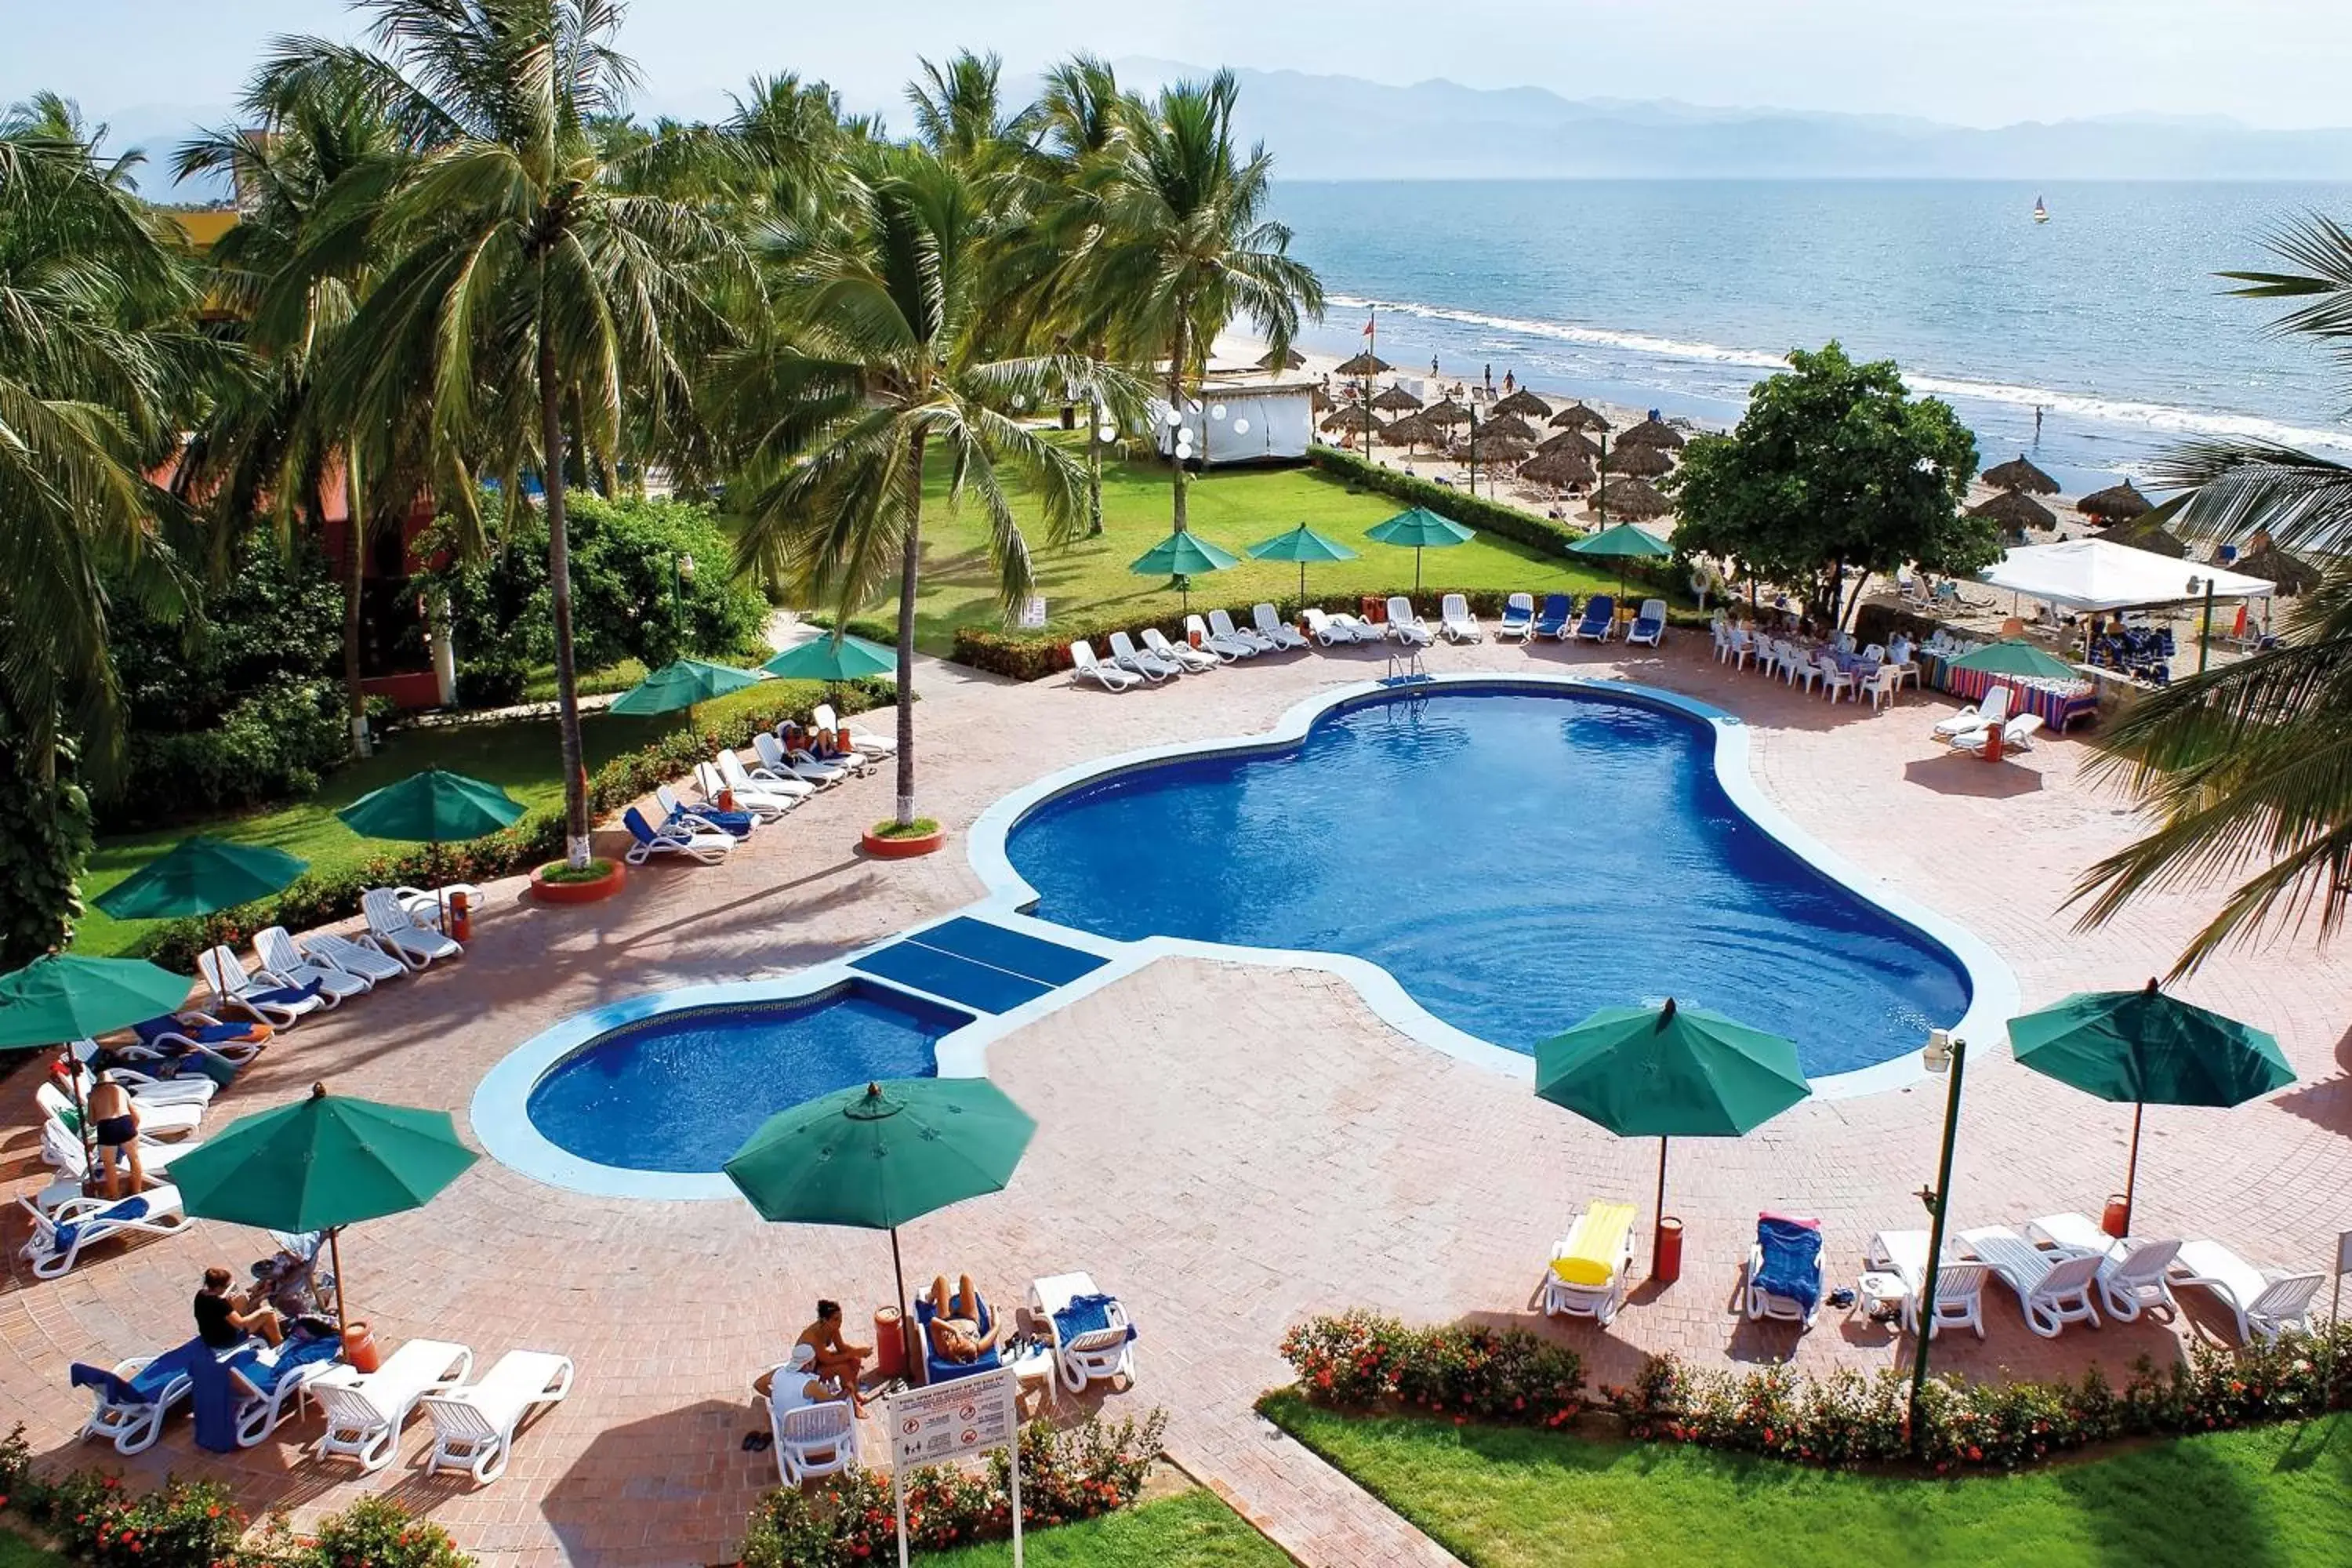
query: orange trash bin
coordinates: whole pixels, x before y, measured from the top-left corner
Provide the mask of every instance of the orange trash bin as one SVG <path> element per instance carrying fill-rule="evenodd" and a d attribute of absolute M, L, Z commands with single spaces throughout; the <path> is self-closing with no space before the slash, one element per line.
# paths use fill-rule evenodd
<path fill-rule="evenodd" d="M 903 1379 L 907 1373 L 908 1361 L 902 1311 L 895 1306 L 886 1306 L 877 1310 L 872 1317 L 877 1373 L 885 1379 Z"/>
<path fill-rule="evenodd" d="M 1653 1279 L 1661 1284 L 1670 1284 L 1678 1280 L 1682 1264 L 1684 1231 L 1683 1222 L 1676 1216 L 1665 1216 L 1659 1220 L 1654 1241 Z"/>

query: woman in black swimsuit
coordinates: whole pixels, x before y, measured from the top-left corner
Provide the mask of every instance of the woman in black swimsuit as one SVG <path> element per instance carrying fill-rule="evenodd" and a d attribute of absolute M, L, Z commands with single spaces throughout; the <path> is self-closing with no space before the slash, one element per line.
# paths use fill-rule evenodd
<path fill-rule="evenodd" d="M 101 1072 L 93 1087 L 87 1107 L 100 1153 L 107 1198 L 113 1201 L 124 1195 L 121 1179 L 127 1166 L 131 1192 L 137 1193 L 146 1185 L 141 1157 L 137 1110 L 131 1097 L 109 1072 Z"/>

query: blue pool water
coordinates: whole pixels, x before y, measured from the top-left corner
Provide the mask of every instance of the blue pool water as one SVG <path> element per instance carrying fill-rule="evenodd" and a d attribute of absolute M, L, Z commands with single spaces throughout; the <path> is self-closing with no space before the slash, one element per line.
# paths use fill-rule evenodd
<path fill-rule="evenodd" d="M 971 1020 L 971 1016 L 855 981 L 823 995 L 785 1003 L 721 1005 L 673 1011 L 622 1026 L 593 1040 L 550 1069 L 532 1089 L 527 1105 L 528 1117 L 547 1140 L 583 1160 L 642 1171 L 713 1173 L 774 1112 L 869 1079 L 936 1076 L 935 1042 Z"/>
<path fill-rule="evenodd" d="M 1524 1052 L 1601 1006 L 1676 996 L 1795 1039 L 1809 1076 L 1852 1070 L 1917 1049 L 1927 1029 L 1957 1022 L 1970 998 L 1967 973 L 1948 950 L 1834 884 L 1746 818 L 1727 798 L 1713 771 L 1711 731 L 1694 718 L 1629 700 L 1587 694 L 1459 690 L 1383 699 L 1324 715 L 1297 747 L 1277 752 L 1187 759 L 1108 778 L 1045 802 L 1012 829 L 1008 857 L 1039 895 L 1038 916 L 1124 941 L 1157 934 L 1223 942 L 1355 954 L 1382 966 L 1428 1011 L 1475 1036 Z"/>

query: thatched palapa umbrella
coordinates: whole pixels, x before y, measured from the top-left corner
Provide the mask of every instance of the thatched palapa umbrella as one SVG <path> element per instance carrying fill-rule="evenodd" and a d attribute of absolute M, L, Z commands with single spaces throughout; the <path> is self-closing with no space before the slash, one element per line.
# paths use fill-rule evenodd
<path fill-rule="evenodd" d="M 2231 570 L 2274 583 L 2281 597 L 2312 591 L 2319 585 L 2323 576 L 2321 570 L 2302 559 L 2278 548 L 2266 533 L 2256 535 L 2248 552 L 2232 564 Z"/>
<path fill-rule="evenodd" d="M 1641 520 L 1666 515 L 1673 510 L 1673 504 L 1664 495 L 1645 480 L 1638 478 L 1612 478 L 1595 495 L 1595 509 L 1612 517 L 1629 520 Z"/>
<path fill-rule="evenodd" d="M 1434 428 L 1446 429 L 1468 418 L 1468 411 L 1447 396 L 1422 412 L 1422 417 Z"/>
<path fill-rule="evenodd" d="M 2156 522 L 2141 522 L 2117 528 L 2104 536 L 2107 542 L 2179 560 L 2186 560 L 2189 549 L 2185 542 Z"/>
<path fill-rule="evenodd" d="M 1683 435 L 1664 423 L 1654 419 L 1646 419 L 1622 433 L 1617 439 L 1621 447 L 1645 446 L 1671 450 L 1680 450 L 1685 444 Z"/>
<path fill-rule="evenodd" d="M 1350 378 L 1358 378 L 1386 374 L 1393 368 L 1389 363 L 1369 352 L 1363 352 L 1336 367 L 1335 374 Z"/>
<path fill-rule="evenodd" d="M 1304 356 L 1294 350 L 1277 352 L 1271 349 L 1254 363 L 1258 368 L 1271 373 L 1302 368 L 1306 363 Z"/>
<path fill-rule="evenodd" d="M 1423 407 L 1423 400 L 1400 385 L 1392 384 L 1375 395 L 1370 405 L 1376 409 L 1391 412 L 1412 412 Z"/>
<path fill-rule="evenodd" d="M 1532 446 L 1536 439 L 1536 430 L 1516 415 L 1505 415 L 1480 422 L 1477 430 L 1478 437 L 1507 438 L 1520 441 Z"/>
<path fill-rule="evenodd" d="M 2099 525 L 2106 526 L 2129 521 L 2153 510 L 2153 504 L 2127 480 L 2123 483 L 2083 497 L 2075 504 L 2075 510 Z"/>
<path fill-rule="evenodd" d="M 1552 416 L 1549 422 L 1553 426 L 1573 430 L 1605 431 L 1611 428 L 1605 416 L 1580 401 Z"/>
<path fill-rule="evenodd" d="M 1621 475 L 1640 479 L 1649 479 L 1660 477 L 1671 471 L 1674 466 L 1673 459 L 1658 447 L 1640 445 L 1622 444 L 1616 451 L 1604 458 L 1601 466 L 1611 476 Z"/>
<path fill-rule="evenodd" d="M 1538 444 L 1535 449 L 1538 455 L 1549 455 L 1555 452 L 1569 452 L 1589 460 L 1596 459 L 1602 454 L 1601 446 L 1579 430 L 1562 429 Z"/>
<path fill-rule="evenodd" d="M 1475 443 L 1469 440 L 1455 441 L 1448 450 L 1456 460 L 1474 460 L 1480 464 L 1494 467 L 1512 465 L 1527 458 L 1531 453 L 1531 447 L 1523 440 L 1508 436 L 1491 437 L 1482 428 Z"/>
<path fill-rule="evenodd" d="M 2016 490 L 2005 489 L 1969 510 L 1970 516 L 1993 521 L 2012 531 L 2055 528 L 2058 521 L 2054 514 L 2027 495 Z"/>
<path fill-rule="evenodd" d="M 1562 447 L 1548 453 L 1539 453 L 1518 468 L 1518 478 L 1528 482 L 1558 488 L 1591 484 L 1597 476 L 1591 463 L 1582 454 Z"/>
<path fill-rule="evenodd" d="M 1387 445 L 1412 447 L 1422 445 L 1444 446 L 1444 437 L 1428 426 L 1419 415 L 1408 415 L 1394 420 L 1379 431 L 1379 438 Z"/>
<path fill-rule="evenodd" d="M 1333 401 L 1329 394 L 1319 385 L 1310 388 L 1310 407 L 1313 412 L 1324 412 L 1333 406 Z"/>
<path fill-rule="evenodd" d="M 1549 404 L 1526 388 L 1521 387 L 1497 402 L 1492 411 L 1496 416 L 1520 416 L 1535 419 L 1548 418 L 1553 413 Z"/>
<path fill-rule="evenodd" d="M 1981 476 L 1985 482 L 2003 490 L 2042 495 L 2057 494 L 2060 488 L 2056 480 L 2031 462 L 2021 454 L 2016 458 L 1985 470 Z"/>
<path fill-rule="evenodd" d="M 1360 406 L 1351 406 L 1336 410 L 1322 420 L 1320 427 L 1327 432 L 1349 430 L 1362 431 L 1377 431 L 1380 427 L 1380 421 L 1370 410 Z"/>

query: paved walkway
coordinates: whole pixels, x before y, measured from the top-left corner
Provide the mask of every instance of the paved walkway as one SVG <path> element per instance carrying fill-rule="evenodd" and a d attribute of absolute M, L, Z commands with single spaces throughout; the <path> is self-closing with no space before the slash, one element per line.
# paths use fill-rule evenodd
<path fill-rule="evenodd" d="M 1171 1449 L 1309 1563 L 1444 1562 L 1425 1540 L 1255 1417 L 1250 1402 L 1286 1375 L 1273 1347 L 1300 1315 L 1360 1303 L 1416 1319 L 1527 1322 L 1542 1256 L 1571 1209 L 1595 1192 L 1649 1198 L 1655 1150 L 1613 1140 L 1489 1073 L 1426 1050 L 1378 1024 L 1346 986 L 1321 973 L 1171 960 L 1139 972 L 998 1043 L 992 1070 L 1042 1125 L 1011 1187 L 905 1231 L 909 1275 L 969 1269 L 1009 1302 L 1030 1277 L 1083 1266 L 1129 1302 L 1140 1324 L 1140 1386 L 1106 1410 L 1171 1409 Z M 651 1205 L 553 1191 L 485 1160 L 426 1210 L 355 1228 L 343 1249 L 352 1304 L 388 1342 L 424 1333 L 470 1342 L 483 1364 L 518 1345 L 566 1351 L 583 1369 L 572 1399 L 524 1432 L 507 1478 L 486 1489 L 421 1479 L 422 1426 L 379 1482 L 496 1563 L 704 1563 L 722 1559 L 773 1463 L 738 1446 L 756 1422 L 746 1383 L 778 1356 L 819 1293 L 869 1303 L 887 1291 L 887 1244 L 864 1233 L 763 1226 L 733 1203 Z M 586 911 L 537 909 L 499 886 L 467 956 L 302 1026 L 232 1092 L 224 1113 L 280 1102 L 321 1077 L 340 1090 L 464 1112 L 482 1072 L 524 1037 L 583 1007 L 653 989 L 807 965 L 967 902 L 982 890 L 960 852 L 895 865 L 856 857 L 856 829 L 887 811 L 887 775 L 822 796 L 722 867 L 642 872 L 621 899 Z M 2054 910 L 2081 868 L 2132 834 L 2120 805 L 2078 781 L 2083 747 L 2061 741 L 2000 769 L 1939 752 L 1925 731 L 1946 704 L 1913 698 L 1878 716 L 1718 669 L 1687 635 L 1664 656 L 1487 647 L 1434 652 L 1433 668 L 1573 667 L 1680 689 L 1748 716 L 1761 784 L 1811 832 L 1979 931 L 2015 967 L 2032 1005 L 2080 987 L 2136 984 L 2168 964 L 2207 900 L 2167 895 L 2087 935 Z M 1931 1175 L 1942 1091 L 1930 1086 L 1798 1108 L 1748 1140 L 1679 1146 L 1673 1203 L 1689 1225 L 1683 1281 L 1638 1295 L 1610 1333 L 1556 1328 L 1609 1381 L 1664 1348 L 1715 1364 L 1892 1365 L 1902 1350 L 1885 1331 L 1829 1315 L 1803 1338 L 1735 1316 L 1736 1273 L 1759 1205 L 1820 1214 L 1835 1269 L 1850 1273 L 1871 1230 L 1923 1223 L 1913 1191 Z M 2229 1237 L 2265 1261 L 2316 1264 L 2352 1210 L 2347 1076 L 2352 965 L 2291 942 L 2213 963 L 2185 993 L 2277 1031 L 2303 1081 L 2238 1112 L 2151 1110 L 2141 1169 L 2143 1228 Z M 922 803 L 956 829 L 1003 792 L 1067 763 L 1165 740 L 1255 731 L 1310 691 L 1378 671 L 1377 658 L 1342 654 L 1266 660 L 1128 696 L 958 678 L 924 686 Z M 0 1400 L 55 1463 L 111 1457 L 71 1443 L 83 1405 L 65 1385 L 66 1363 L 142 1353 L 184 1338 L 197 1273 L 265 1251 L 257 1235 L 222 1226 L 103 1256 L 61 1282 L 33 1283 L 12 1256 L 25 1227 L 12 1216 L 0 1304 Z M 1955 1202 L 1966 1225 L 2097 1205 L 2119 1184 L 2129 1114 L 2067 1092 L 1986 1049 L 1971 1067 Z M 2155 1324 L 2033 1339 L 1996 1288 L 1988 1339 L 1939 1342 L 1938 1363 L 1985 1374 L 2068 1373 L 2173 1352 L 2175 1331 Z M 290 1442 L 215 1462 L 194 1450 L 184 1420 L 133 1470 L 227 1473 L 255 1507 L 332 1508 L 363 1490 L 347 1469 L 299 1463 Z M 0 1165 L 22 1191 L 36 1180 L 28 1074 L 0 1086 Z M 2210 1335 L 2221 1321 L 2198 1306 L 2179 1331 Z"/>

